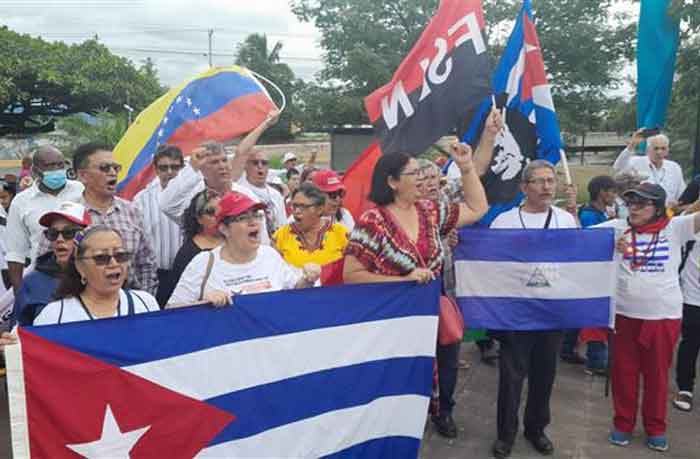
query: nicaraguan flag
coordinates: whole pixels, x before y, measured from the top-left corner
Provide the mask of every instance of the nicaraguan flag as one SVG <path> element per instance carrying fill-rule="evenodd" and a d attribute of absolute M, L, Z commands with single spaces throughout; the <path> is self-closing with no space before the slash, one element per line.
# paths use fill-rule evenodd
<path fill-rule="evenodd" d="M 594 327 L 606 327 L 610 326 L 616 278 L 616 264 L 614 260 L 614 232 L 607 229 L 559 229 L 553 230 L 491 229 L 478 228 L 462 230 L 460 243 L 455 250 L 455 264 L 457 283 L 457 298 L 468 327 L 495 330 L 527 330 L 572 329 Z"/>
<path fill-rule="evenodd" d="M 403 283 L 336 287 L 236 297 L 234 306 L 221 309 L 197 307 L 120 318 L 19 329 L 19 345 L 7 348 L 12 437 L 14 457 L 74 458 L 81 457 L 242 458 L 416 458 L 423 433 L 431 390 L 436 338 L 439 283 L 424 286 Z"/>
<path fill-rule="evenodd" d="M 483 180 L 491 209 L 479 224 L 487 227 L 496 216 L 518 205 L 523 197 L 519 187 L 522 169 L 532 159 L 545 159 L 555 164 L 559 161 L 562 147 L 559 125 L 545 68 L 541 46 L 537 34 L 530 0 L 525 1 L 492 79 L 492 89 L 500 107 L 505 107 L 504 129 L 497 137 L 492 161 Z M 464 142 L 476 145 L 486 117 L 491 109 L 492 101 L 490 96 L 481 105 L 465 129 Z M 448 176 L 459 173 L 455 166 L 449 165 Z"/>

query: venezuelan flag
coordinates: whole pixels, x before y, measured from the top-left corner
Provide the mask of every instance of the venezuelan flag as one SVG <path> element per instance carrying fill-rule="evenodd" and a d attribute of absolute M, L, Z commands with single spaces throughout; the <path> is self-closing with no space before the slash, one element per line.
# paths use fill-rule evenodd
<path fill-rule="evenodd" d="M 116 161 L 122 165 L 118 188 L 120 195 L 127 199 L 131 198 L 151 181 L 155 175 L 152 160 L 158 146 L 164 144 L 177 145 L 186 155 L 204 141 L 211 140 L 225 142 L 250 131 L 260 124 L 275 105 L 260 82 L 247 69 L 236 66 L 221 68 L 213 68 L 169 91 L 140 113 L 113 151 Z"/>

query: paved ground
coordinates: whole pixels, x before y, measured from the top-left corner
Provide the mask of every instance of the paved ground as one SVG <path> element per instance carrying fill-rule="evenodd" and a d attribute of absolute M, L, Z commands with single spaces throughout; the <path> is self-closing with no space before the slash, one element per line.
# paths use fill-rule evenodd
<path fill-rule="evenodd" d="M 638 429 L 630 446 L 625 448 L 612 446 L 606 441 L 611 423 L 611 400 L 604 397 L 605 378 L 584 375 L 582 367 L 562 363 L 559 367 L 552 402 L 553 421 L 547 432 L 556 447 L 554 458 L 569 459 L 609 459 L 622 458 L 639 459 L 662 458 L 695 459 L 700 458 L 700 410 L 688 414 L 680 412 L 669 406 L 670 419 L 669 428 L 670 450 L 663 454 L 646 449 L 644 433 Z M 490 458 L 490 448 L 496 433 L 496 403 L 498 376 L 498 369 L 478 362 L 478 352 L 473 344 L 465 344 L 462 349 L 462 358 L 471 363 L 471 368 L 460 371 L 460 378 L 455 399 L 458 403 L 453 414 L 459 429 L 459 438 L 450 442 L 433 431 L 432 424 L 427 427 L 422 453 L 424 459 Z M 518 459 L 541 457 L 520 434 L 517 440 L 511 458 Z"/>
<path fill-rule="evenodd" d="M 686 415 L 670 407 L 670 424 L 669 433 L 671 448 L 666 454 L 652 452 L 645 447 L 643 432 L 637 432 L 632 445 L 626 448 L 613 447 L 606 440 L 611 418 L 610 400 L 604 397 L 604 379 L 583 374 L 582 368 L 561 364 L 559 370 L 553 398 L 553 423 L 548 432 L 556 447 L 554 458 L 565 459 L 616 459 L 620 458 L 639 459 L 665 458 L 700 459 L 700 410 Z M 495 410 L 497 379 L 498 373 L 497 368 L 478 363 L 478 353 L 472 344 L 463 346 L 461 357 L 471 363 L 471 368 L 462 370 L 456 396 L 457 406 L 454 414 L 460 430 L 458 439 L 449 441 L 441 437 L 432 430 L 432 425 L 427 426 L 421 457 L 425 459 L 443 459 L 490 458 L 490 447 L 495 434 Z M 9 427 L 4 383 L 0 390 L 0 459 L 9 458 Z M 540 457 L 520 435 L 511 456 L 515 459 L 536 458 Z"/>

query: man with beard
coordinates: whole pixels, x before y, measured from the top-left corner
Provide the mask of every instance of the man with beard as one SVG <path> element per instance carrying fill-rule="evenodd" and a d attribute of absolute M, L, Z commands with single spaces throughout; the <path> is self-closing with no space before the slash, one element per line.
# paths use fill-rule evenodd
<path fill-rule="evenodd" d="M 78 147 L 73 158 L 73 167 L 85 188 L 82 197 L 78 202 L 84 205 L 90 215 L 92 225 L 104 225 L 117 231 L 123 240 L 126 250 L 131 254 L 128 270 L 128 288 L 143 290 L 155 295 L 158 285 L 156 260 L 152 245 L 145 232 L 142 214 L 134 204 L 116 196 L 117 178 L 122 166 L 115 162 L 112 147 L 95 143 L 89 143 Z"/>

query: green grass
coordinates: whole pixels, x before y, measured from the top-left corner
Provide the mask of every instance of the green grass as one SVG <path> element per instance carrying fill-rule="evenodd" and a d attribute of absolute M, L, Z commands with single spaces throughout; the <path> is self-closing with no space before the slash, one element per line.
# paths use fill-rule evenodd
<path fill-rule="evenodd" d="M 577 186 L 577 200 L 579 204 L 583 204 L 589 202 L 589 195 L 587 189 L 587 185 L 592 178 L 599 175 L 612 175 L 612 168 L 608 166 L 590 166 L 570 165 L 570 170 L 574 184 Z M 563 168 L 559 165 L 558 169 L 558 173 L 561 183 L 565 183 Z"/>

